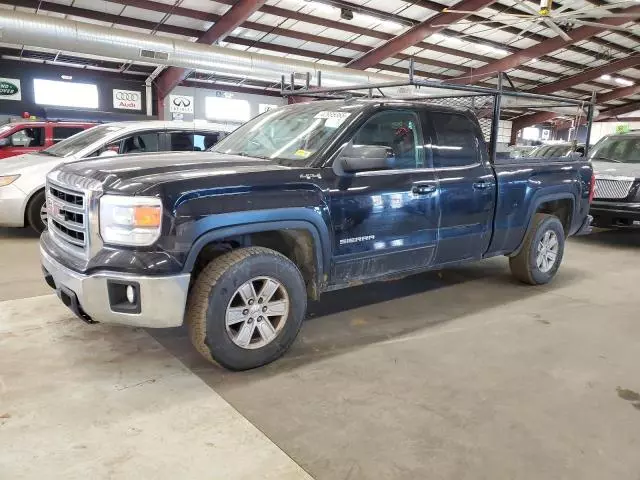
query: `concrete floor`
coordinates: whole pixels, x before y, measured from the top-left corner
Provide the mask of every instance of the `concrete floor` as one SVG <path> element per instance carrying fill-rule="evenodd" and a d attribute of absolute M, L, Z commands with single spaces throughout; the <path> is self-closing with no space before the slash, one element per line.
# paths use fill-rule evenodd
<path fill-rule="evenodd" d="M 320 305 L 315 304 L 295 346 L 281 361 L 251 372 L 230 373 L 208 365 L 192 351 L 183 329 L 146 331 L 85 325 L 71 318 L 39 280 L 36 239 L 26 234 L 0 230 L 0 300 L 27 298 L 0 303 L 0 443 L 11 447 L 0 449 L 0 478 L 79 477 L 91 471 L 95 478 L 126 478 L 141 471 L 166 479 L 187 467 L 180 478 L 191 478 L 206 471 L 205 478 L 304 478 L 304 470 L 316 479 L 578 479 L 639 478 L 640 470 L 640 323 L 638 319 L 640 272 L 640 233 L 603 232 L 570 241 L 560 273 L 553 284 L 535 289 L 512 281 L 506 260 L 501 258 L 466 267 L 328 294 Z M 234 449 L 245 441 L 250 447 Z"/>

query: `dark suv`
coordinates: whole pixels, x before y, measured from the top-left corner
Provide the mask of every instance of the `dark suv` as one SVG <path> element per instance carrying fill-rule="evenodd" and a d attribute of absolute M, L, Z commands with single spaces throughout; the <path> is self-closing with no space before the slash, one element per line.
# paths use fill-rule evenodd
<path fill-rule="evenodd" d="M 596 176 L 595 196 L 590 212 L 594 218 L 594 224 L 601 227 L 625 228 L 634 227 L 640 227 L 640 132 L 632 132 L 625 134 L 606 136 L 595 145 L 589 157 L 592 162 Z"/>

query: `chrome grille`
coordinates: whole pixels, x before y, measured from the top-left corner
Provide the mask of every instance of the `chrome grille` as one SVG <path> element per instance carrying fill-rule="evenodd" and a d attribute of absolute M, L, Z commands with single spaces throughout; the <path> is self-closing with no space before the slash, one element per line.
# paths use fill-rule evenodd
<path fill-rule="evenodd" d="M 627 197 L 634 183 L 633 179 L 619 178 L 621 179 L 611 178 L 604 178 L 598 177 L 596 179 L 594 199 L 623 199 Z"/>
<path fill-rule="evenodd" d="M 87 246 L 88 228 L 86 220 L 88 212 L 86 198 L 84 192 L 75 190 L 48 182 L 47 185 L 47 204 L 48 226 L 54 236 L 59 243 L 67 244 L 73 248 L 77 249 L 83 252 Z"/>

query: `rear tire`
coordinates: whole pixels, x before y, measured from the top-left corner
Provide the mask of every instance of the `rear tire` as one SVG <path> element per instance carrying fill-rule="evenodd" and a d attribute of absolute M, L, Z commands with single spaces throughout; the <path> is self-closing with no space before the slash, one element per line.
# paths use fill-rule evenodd
<path fill-rule="evenodd" d="M 43 232 L 47 227 L 46 220 L 46 200 L 44 191 L 40 191 L 31 198 L 27 206 L 27 222 L 32 229 L 39 234 Z"/>
<path fill-rule="evenodd" d="M 510 258 L 510 266 L 513 276 L 522 282 L 532 285 L 541 285 L 550 282 L 556 274 L 562 261 L 565 242 L 564 229 L 559 219 L 553 215 L 537 213 L 534 217 L 525 237 L 524 243 L 519 253 Z"/>
<path fill-rule="evenodd" d="M 245 370 L 255 368 L 274 361 L 288 350 L 297 336 L 306 313 L 307 293 L 302 275 L 294 263 L 276 251 L 260 247 L 250 247 L 232 251 L 214 259 L 199 274 L 189 294 L 187 305 L 186 322 L 193 345 L 206 359 L 232 370 Z"/>

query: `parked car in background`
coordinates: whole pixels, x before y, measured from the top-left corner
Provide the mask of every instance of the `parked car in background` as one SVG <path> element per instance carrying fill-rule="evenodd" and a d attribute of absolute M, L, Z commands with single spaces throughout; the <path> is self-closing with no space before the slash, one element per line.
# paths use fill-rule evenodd
<path fill-rule="evenodd" d="M 236 370 L 254 368 L 276 359 L 291 346 L 303 322 L 308 298 L 318 300 L 323 292 L 501 255 L 509 256 L 514 277 L 534 286 L 552 281 L 562 262 L 566 236 L 590 232 L 589 205 L 594 181 L 590 164 L 579 157 L 491 161 L 480 125 L 471 112 L 412 101 L 384 100 L 329 100 L 291 105 L 267 112 L 237 129 L 207 153 L 150 154 L 67 163 L 47 174 L 47 197 L 52 206 L 48 229 L 41 237 L 41 257 L 46 281 L 70 309 L 87 322 L 117 323 L 148 327 L 176 327 L 186 321 L 193 344 L 204 357 Z"/>
<path fill-rule="evenodd" d="M 527 156 L 537 158 L 548 158 L 569 156 L 574 150 L 574 142 L 564 142 L 562 143 L 557 143 L 540 145 L 529 152 Z M 577 144 L 575 147 L 576 156 L 584 156 L 585 152 L 585 144 Z"/>
<path fill-rule="evenodd" d="M 42 151 L 15 157 L 0 162 L 0 226 L 21 227 L 28 225 L 38 232 L 45 230 L 47 213 L 44 189 L 46 174 L 58 165 L 84 158 L 139 153 L 154 153 L 166 151 L 203 151 L 209 149 L 219 140 L 223 133 L 205 124 L 196 124 L 191 122 L 138 121 L 103 124 L 83 132 Z"/>
<path fill-rule="evenodd" d="M 594 199 L 591 209 L 591 214 L 594 218 L 594 224 L 600 227 L 611 228 L 623 228 L 640 227 L 640 131 L 623 134 L 606 136 L 595 145 L 590 153 L 589 158 L 593 165 L 596 176 L 596 185 Z"/>
<path fill-rule="evenodd" d="M 97 125 L 95 123 L 85 122 L 63 122 L 41 121 L 20 121 L 18 122 L 11 122 L 0 126 L 0 160 L 11 157 L 28 153 L 32 153 L 46 149 L 76 134 Z"/>

